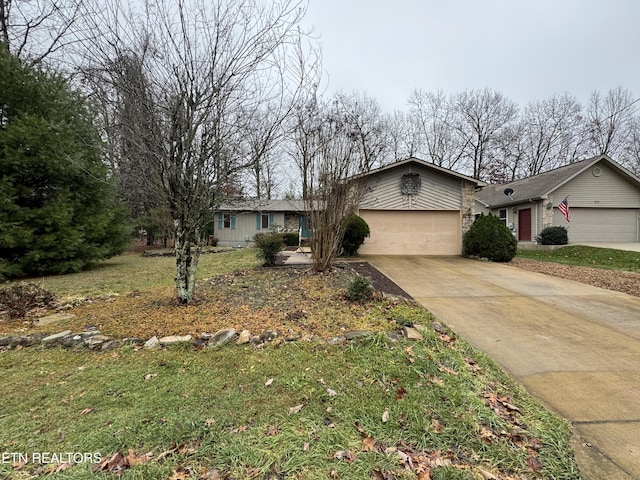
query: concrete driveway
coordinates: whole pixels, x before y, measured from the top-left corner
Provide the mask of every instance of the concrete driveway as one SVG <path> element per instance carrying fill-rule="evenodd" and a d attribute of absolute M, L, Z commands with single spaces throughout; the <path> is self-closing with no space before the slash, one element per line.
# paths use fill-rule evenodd
<path fill-rule="evenodd" d="M 395 282 L 460 335 L 493 358 L 531 393 L 549 407 L 572 423 L 574 432 L 573 444 L 583 477 L 588 480 L 640 480 L 640 298 L 605 290 L 579 283 L 521 270 L 510 266 L 455 257 L 420 257 L 372 256 L 365 259 Z"/>

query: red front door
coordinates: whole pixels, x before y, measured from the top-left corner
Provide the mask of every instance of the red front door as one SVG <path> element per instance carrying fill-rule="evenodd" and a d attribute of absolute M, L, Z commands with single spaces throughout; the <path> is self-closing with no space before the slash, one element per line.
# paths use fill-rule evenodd
<path fill-rule="evenodd" d="M 522 209 L 518 211 L 518 241 L 531 241 L 531 209 Z"/>

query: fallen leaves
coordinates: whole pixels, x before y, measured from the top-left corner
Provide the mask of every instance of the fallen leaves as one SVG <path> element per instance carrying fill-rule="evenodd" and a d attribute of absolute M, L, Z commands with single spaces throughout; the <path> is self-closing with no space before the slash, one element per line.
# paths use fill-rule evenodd
<path fill-rule="evenodd" d="M 304 406 L 304 404 L 300 404 L 289 408 L 289 415 L 293 415 L 299 413 L 300 411 Z"/>
<path fill-rule="evenodd" d="M 92 470 L 94 473 L 101 472 L 115 474 L 117 475 L 122 474 L 125 469 L 148 463 L 152 461 L 158 462 L 170 456 L 177 454 L 181 454 L 185 455 L 194 453 L 199 445 L 191 446 L 186 443 L 182 443 L 155 456 L 152 452 L 142 454 L 138 453 L 133 449 L 129 449 L 126 455 L 116 452 L 109 456 L 103 457 L 101 461 L 93 466 Z M 177 479 L 181 479 L 179 468 L 171 478 Z M 183 478 L 193 478 L 190 476 Z"/>

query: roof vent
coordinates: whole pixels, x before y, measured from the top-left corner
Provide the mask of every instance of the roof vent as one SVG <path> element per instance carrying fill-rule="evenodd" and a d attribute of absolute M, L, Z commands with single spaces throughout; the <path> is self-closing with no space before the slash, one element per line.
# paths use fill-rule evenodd
<path fill-rule="evenodd" d="M 503 193 L 511 199 L 513 198 L 514 190 L 511 188 L 506 188 Z"/>

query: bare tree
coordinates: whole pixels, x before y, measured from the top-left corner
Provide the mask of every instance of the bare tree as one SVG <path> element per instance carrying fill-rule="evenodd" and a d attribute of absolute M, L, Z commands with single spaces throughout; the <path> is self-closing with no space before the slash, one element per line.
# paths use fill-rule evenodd
<path fill-rule="evenodd" d="M 530 103 L 525 109 L 521 124 L 522 133 L 521 144 L 522 159 L 518 168 L 520 176 L 529 176 L 536 175 L 544 171 L 568 164 L 581 159 L 585 154 L 584 119 L 582 113 L 582 107 L 574 97 L 565 94 L 553 96 L 549 99 Z"/>
<path fill-rule="evenodd" d="M 409 98 L 410 112 L 410 118 L 419 132 L 424 150 L 423 154 L 425 159 L 439 166 L 452 169 L 457 167 L 461 160 L 465 151 L 458 138 L 455 134 L 453 123 L 455 118 L 454 106 L 448 97 L 441 91 L 434 93 L 414 90 Z"/>
<path fill-rule="evenodd" d="M 345 120 L 349 124 L 353 138 L 359 145 L 358 150 L 360 157 L 361 170 L 366 171 L 382 164 L 387 155 L 388 149 L 388 127 L 379 105 L 376 100 L 364 94 L 354 92 L 348 95 L 340 93 L 335 96 L 335 101 Z"/>
<path fill-rule="evenodd" d="M 418 156 L 421 149 L 421 145 L 422 139 L 415 122 L 411 121 L 410 115 L 400 110 L 395 111 L 386 115 L 387 135 L 389 144 L 387 160 L 385 163 L 404 160 L 409 158 Z"/>
<path fill-rule="evenodd" d="M 452 124 L 463 153 L 462 158 L 470 164 L 466 167 L 474 178 L 481 179 L 485 177 L 490 163 L 492 151 L 496 141 L 504 130 L 517 119 L 518 108 L 515 102 L 507 99 L 501 94 L 489 89 L 466 91 L 454 97 L 454 105 L 456 116 Z"/>
<path fill-rule="evenodd" d="M 80 27 L 82 18 L 89 10 L 84 0 L 69 1 L 65 0 L 0 0 L 0 48 L 6 48 L 18 57 L 32 64 L 36 64 L 53 55 L 64 47 L 85 37 L 89 32 L 83 31 Z"/>
<path fill-rule="evenodd" d="M 306 136 L 309 156 L 304 162 L 308 167 L 305 173 L 307 190 L 304 200 L 312 231 L 311 245 L 315 271 L 324 271 L 332 266 L 339 253 L 348 215 L 355 212 L 360 198 L 363 192 L 361 180 L 356 176 L 370 169 L 357 125 L 351 111 L 342 109 L 343 105 L 338 98 L 329 103 L 316 105 L 313 117 L 308 119 L 305 132 L 299 133 Z"/>
<path fill-rule="evenodd" d="M 623 154 L 624 145 L 631 134 L 632 120 L 636 110 L 636 104 L 630 91 L 621 87 L 610 90 L 605 97 L 600 92 L 594 91 L 591 96 L 589 105 L 587 109 L 586 127 L 589 140 L 589 150 L 592 155 L 605 154 L 614 157 Z"/>
<path fill-rule="evenodd" d="M 176 265 L 176 292 L 179 303 L 188 303 L 193 298 L 197 266 L 205 233 L 224 192 L 240 173 L 253 164 L 244 140 L 250 125 L 244 113 L 260 111 L 258 103 L 265 98 L 253 93 L 261 87 L 266 74 L 280 58 L 278 50 L 291 41 L 297 24 L 305 12 L 305 3 L 295 0 L 259 3 L 252 0 L 181 0 L 175 3 L 164 0 L 147 0 L 142 10 L 128 9 L 116 2 L 97 19 L 96 29 L 104 32 L 87 52 L 89 62 L 114 88 L 129 85 L 127 94 L 132 96 L 151 121 L 151 128 L 139 126 L 140 116 L 120 114 L 118 118 L 133 125 L 120 125 L 121 142 L 133 144 L 157 167 L 158 177 L 148 177 L 157 187 L 171 214 L 174 226 Z M 139 78 L 111 68 L 114 62 L 135 56 L 139 65 Z M 114 109 L 124 110 L 125 103 L 118 101 L 123 94 L 116 94 Z M 137 87 L 130 84 L 130 80 L 137 82 Z"/>

